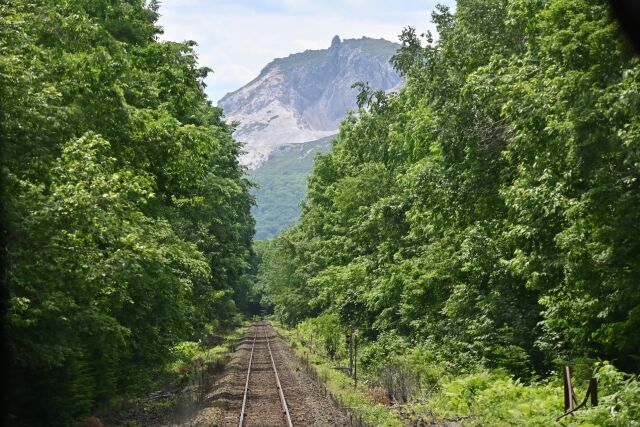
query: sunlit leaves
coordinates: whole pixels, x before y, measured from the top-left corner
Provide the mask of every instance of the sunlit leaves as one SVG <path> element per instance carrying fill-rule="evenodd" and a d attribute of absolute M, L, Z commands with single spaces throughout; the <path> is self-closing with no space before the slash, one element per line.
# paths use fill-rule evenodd
<path fill-rule="evenodd" d="M 314 293 L 313 308 L 327 311 L 368 330 L 370 340 L 386 332 L 431 343 L 447 362 L 466 369 L 470 360 L 505 368 L 522 377 L 545 372 L 557 361 L 578 357 L 607 357 L 626 369 L 638 369 L 637 350 L 640 297 L 636 285 L 639 277 L 638 118 L 638 64 L 601 1 L 460 0 L 454 13 L 439 7 L 432 16 L 440 34 L 437 41 L 410 28 L 401 34 L 402 48 L 393 60 L 408 82 L 399 94 L 376 104 L 374 95 L 361 84 L 361 111 L 345 120 L 332 153 L 317 159 L 300 225 L 288 235 L 288 244 L 297 250 L 286 262 L 290 270 L 301 274 L 295 282 L 274 284 L 274 301 L 279 309 L 276 295 Z M 308 315 L 313 310 L 286 307 L 290 319 Z"/>
<path fill-rule="evenodd" d="M 240 146 L 231 137 L 231 130 L 221 119 L 221 110 L 212 107 L 203 92 L 203 79 L 210 70 L 198 67 L 193 43 L 157 42 L 157 8 L 147 8 L 142 0 L 122 2 L 77 0 L 61 2 L 17 1 L 0 5 L 0 115 L 3 143 L 2 170 L 10 235 L 8 281 L 11 296 L 8 320 L 15 367 L 11 381 L 13 409 L 21 422 L 68 425 L 94 408 L 126 393 L 145 391 L 175 342 L 193 338 L 232 320 L 247 300 L 250 247 L 253 228 L 249 187 L 237 162 Z"/>

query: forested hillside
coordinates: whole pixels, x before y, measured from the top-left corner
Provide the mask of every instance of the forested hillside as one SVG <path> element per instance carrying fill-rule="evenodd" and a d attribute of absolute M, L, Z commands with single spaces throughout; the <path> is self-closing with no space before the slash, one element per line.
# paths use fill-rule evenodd
<path fill-rule="evenodd" d="M 314 158 L 317 153 L 324 153 L 330 150 L 332 137 L 327 137 L 315 141 L 281 146 L 269 156 L 268 160 L 256 169 L 248 172 L 248 178 L 257 185 L 252 191 L 257 203 L 252 209 L 256 224 L 255 240 L 270 239 L 298 220 L 300 213 L 299 204 L 305 200 L 307 178 L 313 168 Z"/>
<path fill-rule="evenodd" d="M 93 0 L 47 1 L 13 1 L 0 3 L 0 118 L 2 149 L 3 213 L 6 220 L 6 281 L 10 295 L 6 329 L 11 352 L 8 378 L 1 378 L 9 393 L 10 421 L 17 425 L 72 425 L 73 421 L 113 402 L 115 398 L 147 390 L 171 349 L 179 341 L 194 340 L 234 320 L 243 308 L 249 284 L 247 275 L 253 226 L 249 185 L 238 162 L 239 146 L 231 137 L 232 129 L 221 120 L 221 110 L 212 106 L 203 93 L 203 80 L 210 70 L 198 66 L 192 43 L 158 42 L 159 29 L 156 25 L 158 2 Z"/>
<path fill-rule="evenodd" d="M 359 113 L 344 121 L 331 153 L 317 156 L 300 222 L 274 239 L 263 256 L 261 279 L 280 319 L 292 326 L 304 320 L 317 336 L 325 330 L 325 346 L 333 347 L 332 334 L 353 323 L 367 344 L 362 351 L 362 365 L 371 372 L 395 356 L 412 354 L 426 366 L 443 366 L 443 372 L 469 372 L 479 367 L 500 368 L 525 381 L 545 377 L 566 361 L 607 359 L 626 372 L 640 372 L 640 190 L 640 65 L 609 13 L 606 2 L 598 0 L 547 1 L 459 0 L 454 14 L 442 6 L 432 15 L 440 38 L 407 29 L 402 34 L 403 47 L 392 60 L 408 84 L 393 96 L 361 87 Z M 622 416 L 614 425 L 626 425 Z"/>

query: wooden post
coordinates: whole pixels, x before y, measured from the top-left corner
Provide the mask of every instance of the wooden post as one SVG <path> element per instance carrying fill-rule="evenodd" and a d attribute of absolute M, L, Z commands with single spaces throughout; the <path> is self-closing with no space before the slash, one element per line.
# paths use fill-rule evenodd
<path fill-rule="evenodd" d="M 565 366 L 564 371 L 563 379 L 564 385 L 564 402 L 565 412 L 574 410 L 574 403 L 575 399 L 572 385 L 571 376 L 571 369 L 569 366 Z"/>

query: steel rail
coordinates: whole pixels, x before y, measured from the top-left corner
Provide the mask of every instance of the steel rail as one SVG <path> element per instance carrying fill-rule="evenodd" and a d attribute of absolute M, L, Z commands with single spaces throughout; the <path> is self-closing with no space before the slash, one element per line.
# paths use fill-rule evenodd
<path fill-rule="evenodd" d="M 265 329 L 264 333 L 268 348 L 273 370 L 275 375 L 277 387 L 279 394 L 282 407 L 284 412 L 288 427 L 293 427 L 293 426 L 289 411 L 284 394 L 282 388 L 277 370 L 270 346 L 269 339 Z"/>
<path fill-rule="evenodd" d="M 251 370 L 253 355 L 255 347 L 256 339 L 258 334 L 255 332 L 250 355 L 249 364 L 247 371 L 245 386 L 241 411 L 239 423 L 239 427 L 243 427 L 245 413 L 248 394 L 249 381 Z"/>

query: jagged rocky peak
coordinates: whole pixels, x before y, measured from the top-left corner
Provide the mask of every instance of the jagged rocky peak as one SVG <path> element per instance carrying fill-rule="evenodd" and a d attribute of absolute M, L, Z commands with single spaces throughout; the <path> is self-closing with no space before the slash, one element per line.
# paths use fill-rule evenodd
<path fill-rule="evenodd" d="M 359 39 L 341 39 L 337 34 L 332 40 L 329 49 L 310 50 L 275 59 L 265 67 L 256 78 L 242 88 L 223 97 L 217 104 L 224 109 L 227 120 L 240 122 L 234 137 L 245 143 L 246 154 L 241 161 L 250 168 L 255 168 L 265 161 L 274 149 L 284 144 L 307 142 L 335 134 L 347 111 L 355 108 L 356 90 L 350 87 L 357 81 L 366 81 L 373 89 L 389 91 L 397 89 L 403 80 L 388 62 L 400 45 L 385 40 L 363 37 Z"/>

